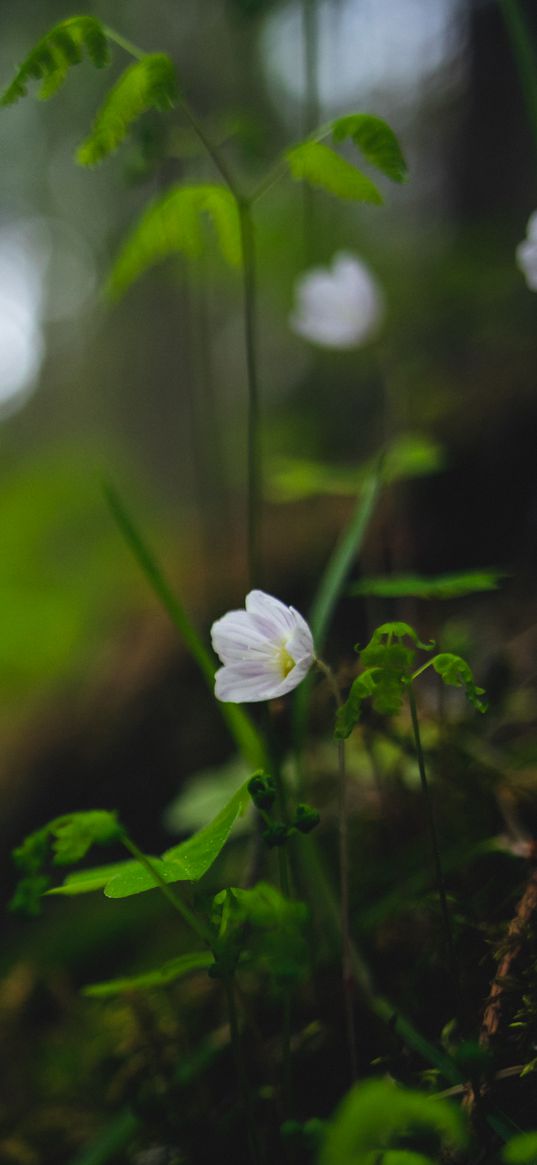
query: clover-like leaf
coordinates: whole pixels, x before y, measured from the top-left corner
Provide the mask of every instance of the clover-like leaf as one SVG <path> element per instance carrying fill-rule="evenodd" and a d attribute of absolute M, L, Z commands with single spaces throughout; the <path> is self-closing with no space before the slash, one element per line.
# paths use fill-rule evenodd
<path fill-rule="evenodd" d="M 387 122 L 378 117 L 360 112 L 339 117 L 332 124 L 333 141 L 340 142 L 350 138 L 368 161 L 394 182 L 401 183 L 406 181 L 408 177 L 407 166 L 396 135 Z"/>
<path fill-rule="evenodd" d="M 287 149 L 284 156 L 293 178 L 330 193 L 342 199 L 354 200 L 379 205 L 383 202 L 382 196 L 373 182 L 364 174 L 339 154 L 324 144 L 308 140 Z"/>
<path fill-rule="evenodd" d="M 184 881 L 198 881 L 207 871 L 214 862 L 227 841 L 236 820 L 244 811 L 250 801 L 246 781 L 215 818 L 185 841 L 171 848 L 159 857 L 148 855 L 150 864 L 160 878 L 168 884 Z M 107 898 L 125 898 L 156 888 L 158 883 L 149 870 L 136 860 L 129 859 L 91 870 L 77 871 L 67 876 L 63 884 L 48 893 L 71 896 L 103 889 Z"/>
<path fill-rule="evenodd" d="M 233 965 L 239 958 L 260 973 L 268 976 L 275 988 L 301 979 L 307 970 L 308 950 L 305 938 L 305 928 L 309 914 L 307 906 L 302 902 L 284 897 L 274 886 L 260 881 L 251 889 L 229 888 L 216 895 L 213 901 L 212 920 L 219 932 L 216 947 L 219 961 Z"/>
<path fill-rule="evenodd" d="M 447 1101 L 433 1098 L 417 1091 L 401 1087 L 387 1079 L 370 1079 L 354 1086 L 340 1104 L 332 1120 L 327 1126 L 320 1156 L 320 1165 L 370 1165 L 374 1161 L 384 1161 L 384 1153 L 390 1165 L 416 1165 L 424 1159 L 422 1154 L 416 1154 L 417 1160 L 412 1161 L 401 1155 L 407 1152 L 404 1142 L 410 1133 L 425 1133 L 428 1144 L 432 1135 L 441 1147 L 443 1143 L 459 1149 L 466 1143 L 467 1135 L 464 1119 L 459 1109 Z M 396 1144 L 399 1139 L 404 1140 L 401 1148 Z"/>
<path fill-rule="evenodd" d="M 28 85 L 32 79 L 41 80 L 38 97 L 44 101 L 54 95 L 64 82 L 71 67 L 81 62 L 85 53 L 97 68 L 109 64 L 109 53 L 108 44 L 103 26 L 95 17 L 83 15 L 69 18 L 60 22 L 50 29 L 32 48 L 18 69 L 13 80 L 0 97 L 0 104 L 5 106 L 13 104 L 27 93 Z"/>

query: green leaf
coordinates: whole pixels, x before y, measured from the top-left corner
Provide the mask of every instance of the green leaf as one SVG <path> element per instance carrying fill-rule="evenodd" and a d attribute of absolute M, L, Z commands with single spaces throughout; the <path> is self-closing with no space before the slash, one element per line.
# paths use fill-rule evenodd
<path fill-rule="evenodd" d="M 166 111 L 174 107 L 178 98 L 178 87 L 174 65 L 167 54 L 158 53 L 149 55 L 129 66 L 121 75 L 106 97 L 96 116 L 90 133 L 77 151 L 77 161 L 83 166 L 94 166 L 115 151 L 127 135 L 130 126 L 144 113 L 151 109 Z"/>
<path fill-rule="evenodd" d="M 358 113 L 344 116 L 337 119 L 332 123 L 332 133 L 335 142 L 341 142 L 350 138 L 368 161 L 394 182 L 401 183 L 406 181 L 408 177 L 407 166 L 396 136 L 390 126 L 382 119 L 372 115 Z"/>
<path fill-rule="evenodd" d="M 488 703 L 480 698 L 484 693 L 485 689 L 476 686 L 470 666 L 462 657 L 451 653 L 440 653 L 432 661 L 432 665 L 445 684 L 458 687 L 464 687 L 467 698 L 476 710 L 482 713 L 487 711 Z"/>
<path fill-rule="evenodd" d="M 215 664 L 212 657 L 205 647 L 179 599 L 166 579 L 160 566 L 117 491 L 106 484 L 104 488 L 105 497 L 113 517 L 125 541 L 141 568 L 154 592 L 184 641 L 212 693 L 214 689 Z M 265 746 L 262 738 L 248 715 L 241 706 L 218 701 L 218 708 L 231 734 L 243 756 L 253 769 L 266 766 L 267 762 Z"/>
<path fill-rule="evenodd" d="M 235 822 L 250 803 L 247 781 L 234 795 L 220 813 L 209 823 L 185 841 L 171 848 L 159 857 L 149 857 L 151 864 L 162 880 L 169 884 L 181 881 L 198 881 L 215 861 L 228 839 Z M 68 875 L 63 884 L 50 893 L 71 896 L 103 888 L 106 897 L 115 899 L 127 897 L 156 888 L 156 879 L 137 860 L 129 860 Z"/>
<path fill-rule="evenodd" d="M 432 650 L 433 645 L 426 645 L 420 641 L 415 631 L 409 624 L 400 621 L 382 624 L 375 630 L 369 644 L 360 652 L 361 662 L 367 668 L 376 670 L 374 690 L 372 694 L 372 707 L 381 714 L 394 715 L 400 710 L 413 667 L 417 648 L 424 650 Z M 411 647 L 403 641 L 409 638 L 411 642 Z"/>
<path fill-rule="evenodd" d="M 340 155 L 325 145 L 315 141 L 305 141 L 288 149 L 284 155 L 292 176 L 296 181 L 302 181 L 342 198 L 380 205 L 383 201 L 381 194 L 373 182 L 365 175 Z"/>
<path fill-rule="evenodd" d="M 119 298 L 133 282 L 154 265 L 173 255 L 181 254 L 192 259 L 199 257 L 206 247 L 204 220 L 208 219 L 215 231 L 222 256 L 231 267 L 239 267 L 241 259 L 240 227 L 236 203 L 231 193 L 223 186 L 213 185 L 175 186 L 148 207 L 135 227 L 124 243 L 110 273 L 107 284 L 108 293 L 115 299 Z"/>
<path fill-rule="evenodd" d="M 337 496 L 355 495 L 360 488 L 366 489 L 372 474 L 378 471 L 378 459 L 353 467 L 324 463 L 308 458 L 277 457 L 269 467 L 269 496 L 277 502 L 292 502 L 322 495 Z M 386 450 L 382 463 L 382 478 L 385 483 L 433 474 L 443 468 L 443 455 L 439 445 L 416 434 L 409 433 L 401 437 Z"/>
<path fill-rule="evenodd" d="M 430 475 L 438 472 L 444 467 L 445 459 L 442 447 L 436 442 L 418 433 L 404 433 L 386 450 L 384 470 L 385 481 L 389 482 Z"/>
<path fill-rule="evenodd" d="M 49 890 L 47 895 L 77 896 L 81 894 L 92 892 L 104 888 L 109 881 L 117 874 L 125 871 L 129 868 L 133 870 L 139 867 L 139 863 L 132 858 L 127 861 L 121 861 L 87 869 L 75 871 L 67 875 L 62 885 Z M 155 856 L 149 859 L 154 863 L 160 861 Z"/>
<path fill-rule="evenodd" d="M 427 644 L 421 641 L 416 632 L 408 623 L 401 621 L 391 621 L 381 625 L 374 631 L 368 647 L 361 652 L 362 659 L 365 663 L 366 652 L 371 648 L 384 646 L 384 640 L 389 647 L 395 639 L 399 644 L 404 638 L 409 638 L 415 647 L 427 651 L 433 650 L 434 643 Z"/>
<path fill-rule="evenodd" d="M 359 720 L 364 699 L 374 695 L 380 682 L 382 682 L 382 668 L 370 668 L 355 679 L 352 685 L 346 702 L 337 710 L 334 735 L 337 740 L 343 740 L 348 737 Z"/>
<path fill-rule="evenodd" d="M 319 581 L 308 619 L 317 652 L 322 652 L 327 633 L 335 608 L 356 558 L 360 553 L 383 483 L 381 463 L 377 463 L 368 476 L 346 527 L 337 541 Z M 293 733 L 296 747 L 300 748 L 306 729 L 309 701 L 314 677 L 308 676 L 296 691 L 293 707 Z"/>
<path fill-rule="evenodd" d="M 532 1131 L 519 1134 L 511 1138 L 502 1151 L 502 1159 L 509 1165 L 537 1165 L 537 1131 Z"/>
<path fill-rule="evenodd" d="M 159 967 L 136 976 L 122 978 L 91 984 L 83 988 L 83 994 L 92 997 L 109 997 L 125 991 L 163 987 L 195 971 L 209 968 L 214 961 L 214 956 L 208 951 L 200 951 L 186 954 L 171 960 Z"/>
<path fill-rule="evenodd" d="M 116 813 L 98 810 L 69 814 L 57 819 L 48 826 L 53 837 L 54 864 L 63 865 L 75 863 L 84 857 L 93 844 L 105 845 L 110 844 L 119 839 L 121 835 L 121 829 Z"/>
<path fill-rule="evenodd" d="M 446 1101 L 429 1097 L 417 1091 L 400 1087 L 389 1080 L 372 1079 L 354 1086 L 342 1101 L 327 1128 L 320 1155 L 320 1165 L 366 1165 L 372 1165 L 379 1153 L 387 1150 L 389 1154 L 397 1150 L 397 1139 L 422 1130 L 429 1138 L 432 1133 L 441 1145 L 445 1143 L 460 1148 L 467 1140 L 465 1124 L 460 1110 Z"/>
<path fill-rule="evenodd" d="M 228 888 L 216 895 L 213 901 L 212 922 L 219 930 L 217 945 L 218 961 L 226 968 L 234 966 L 241 954 L 241 961 L 262 974 L 268 975 L 275 987 L 299 981 L 308 970 L 308 948 L 305 938 L 305 928 L 309 915 L 308 908 L 303 902 L 285 897 L 275 886 L 259 881 L 252 889 Z"/>
<path fill-rule="evenodd" d="M 404 1149 L 392 1149 L 383 1153 L 378 1165 L 435 1165 L 430 1157 L 412 1150 Z"/>
<path fill-rule="evenodd" d="M 472 571 L 452 573 L 431 577 L 412 575 L 396 575 L 363 579 L 349 588 L 349 594 L 356 596 L 367 595 L 374 595 L 382 597 L 411 597 L 429 600 L 437 599 L 446 600 L 466 596 L 473 593 L 489 591 L 497 589 L 504 574 L 496 570 L 476 570 Z"/>
<path fill-rule="evenodd" d="M 46 100 L 56 93 L 65 80 L 70 67 L 81 62 L 85 52 L 94 65 L 99 68 L 109 64 L 109 50 L 104 28 L 98 20 L 91 16 L 77 16 L 62 21 L 49 30 L 36 44 L 19 67 L 13 80 L 0 97 L 0 105 L 8 106 L 27 94 L 28 83 L 33 79 L 42 80 L 38 95 L 40 99 Z"/>

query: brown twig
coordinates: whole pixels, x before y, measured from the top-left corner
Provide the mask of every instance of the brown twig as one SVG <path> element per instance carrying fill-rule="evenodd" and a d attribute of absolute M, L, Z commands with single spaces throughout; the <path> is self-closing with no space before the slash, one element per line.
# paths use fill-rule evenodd
<path fill-rule="evenodd" d="M 532 842 L 529 857 L 531 865 L 531 872 L 523 894 L 518 904 L 513 918 L 509 924 L 506 937 L 505 952 L 499 962 L 490 990 L 483 1016 L 479 1040 L 482 1047 L 489 1047 L 498 1035 L 501 1029 L 507 984 L 512 976 L 513 969 L 523 950 L 525 933 L 528 925 L 537 913 L 537 842 Z"/>

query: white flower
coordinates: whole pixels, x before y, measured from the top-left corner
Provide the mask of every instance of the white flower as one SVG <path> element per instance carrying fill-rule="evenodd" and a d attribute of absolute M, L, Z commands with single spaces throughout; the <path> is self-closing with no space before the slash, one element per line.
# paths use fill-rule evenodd
<path fill-rule="evenodd" d="M 366 264 L 351 254 L 339 253 L 334 258 L 331 269 L 313 268 L 298 279 L 295 287 L 296 307 L 289 319 L 290 326 L 295 333 L 320 346 L 341 349 L 359 347 L 377 331 L 384 315 L 384 306 L 382 294 L 376 281 Z"/>
<path fill-rule="evenodd" d="M 215 679 L 215 694 L 219 700 L 235 703 L 262 701 L 282 696 L 296 687 L 306 675 L 314 660 L 314 649 L 311 631 L 303 617 L 293 608 L 260 590 L 252 590 L 246 597 L 244 610 L 231 611 L 213 624 L 211 632 L 212 646 L 224 665 L 217 671 Z"/>
<path fill-rule="evenodd" d="M 525 277 L 529 289 L 533 291 L 537 291 L 537 210 L 531 216 L 527 225 L 527 238 L 516 248 L 516 257 L 518 265 Z"/>

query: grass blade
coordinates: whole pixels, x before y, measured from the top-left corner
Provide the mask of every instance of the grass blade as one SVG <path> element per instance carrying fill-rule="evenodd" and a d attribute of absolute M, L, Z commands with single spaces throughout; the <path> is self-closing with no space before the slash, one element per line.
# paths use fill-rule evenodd
<path fill-rule="evenodd" d="M 190 620 L 183 606 L 165 577 L 154 555 L 134 522 L 117 490 L 105 483 L 104 494 L 111 513 L 123 537 L 146 577 L 152 589 L 172 621 L 204 677 L 211 692 L 214 688 L 215 665 L 211 656 Z M 240 706 L 218 702 L 218 706 L 230 732 L 240 751 L 253 768 L 263 767 L 266 762 L 266 754 L 263 739 L 244 710 Z"/>
<path fill-rule="evenodd" d="M 365 482 L 348 525 L 337 543 L 321 578 L 309 615 L 309 621 L 317 653 L 321 654 L 334 610 L 345 585 L 354 560 L 361 548 L 383 483 L 383 459 L 381 458 Z M 310 695 L 314 677 L 310 675 L 296 691 L 293 707 L 293 730 L 295 749 L 299 754 L 305 731 Z"/>

